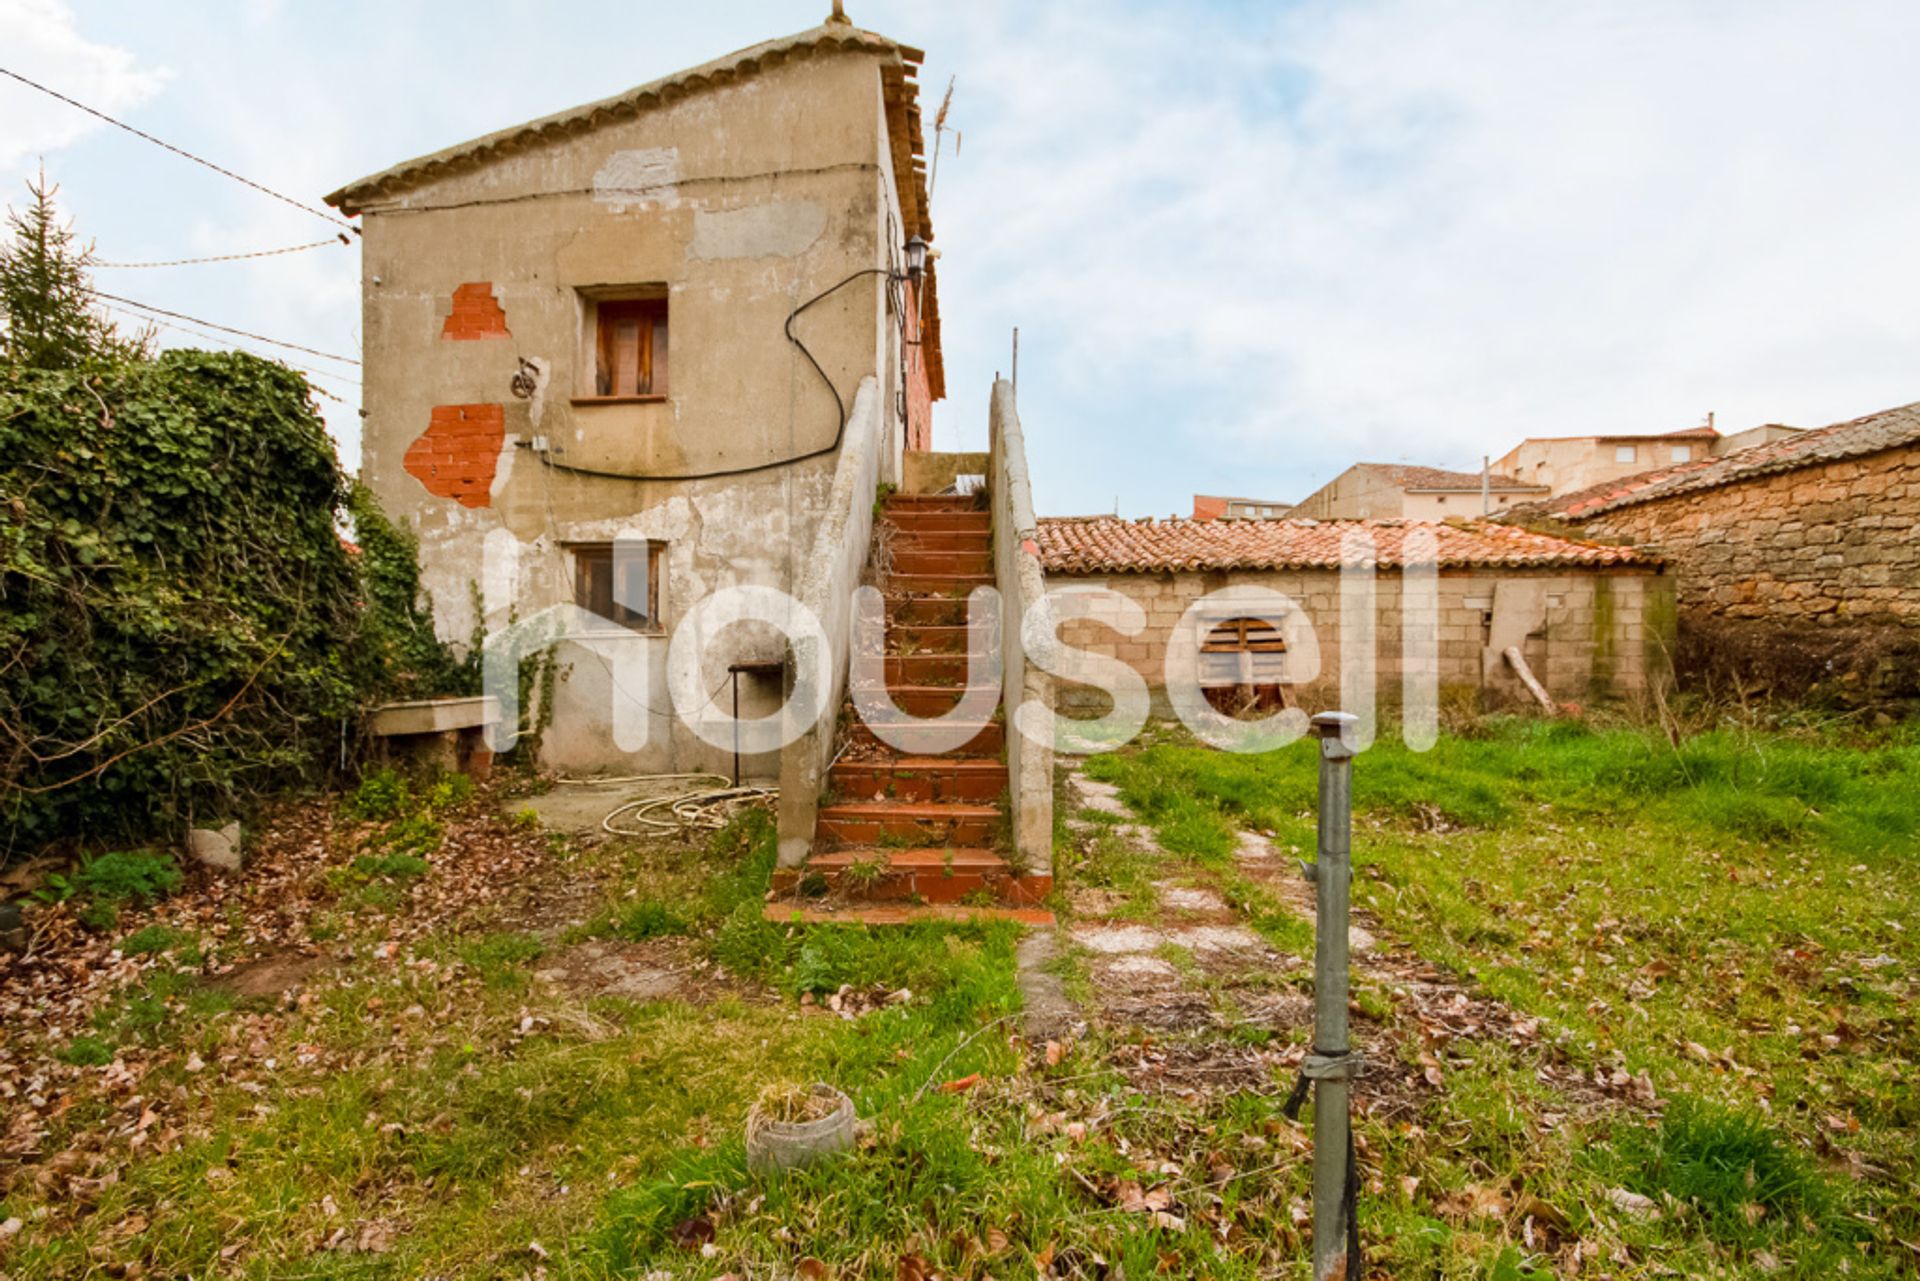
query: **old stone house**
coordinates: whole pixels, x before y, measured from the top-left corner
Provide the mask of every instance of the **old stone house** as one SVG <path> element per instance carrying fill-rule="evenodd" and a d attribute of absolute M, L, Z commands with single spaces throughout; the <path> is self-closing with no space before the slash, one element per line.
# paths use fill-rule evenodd
<path fill-rule="evenodd" d="M 1565 495 L 1524 515 L 1550 517 L 1585 534 L 1655 549 L 1673 564 L 1683 632 L 1729 638 L 1743 626 L 1758 646 L 1778 646 L 1783 633 L 1831 632 L 1836 646 L 1820 664 L 1878 663 L 1870 637 L 1908 647 L 1920 634 L 1920 407 L 1909 405 L 1793 435 L 1728 455 L 1671 467 Z"/>
<path fill-rule="evenodd" d="M 856 523 L 832 535 L 864 546 L 872 494 L 836 497 L 835 476 L 859 450 L 881 480 L 899 480 L 905 451 L 929 448 L 931 403 L 944 394 L 935 271 L 918 263 L 931 236 L 916 81 L 920 52 L 837 18 L 811 30 L 754 46 L 616 95 L 454 145 L 345 185 L 328 201 L 361 221 L 364 250 L 364 475 L 389 513 L 414 527 L 440 634 L 459 643 L 573 606 L 593 621 L 561 638 L 544 763 L 560 769 L 724 770 L 727 753 L 693 737 L 668 696 L 668 637 L 691 606 L 725 586 L 802 589 L 831 507 Z M 700 685 L 724 698 L 735 664 L 774 657 L 765 637 L 737 625 L 708 645 Z M 780 702 L 779 680 L 746 680 L 742 714 L 762 715 Z"/>
<path fill-rule="evenodd" d="M 1397 519 L 1431 521 L 1475 517 L 1499 512 L 1516 503 L 1546 497 L 1551 492 L 1541 484 L 1525 482 L 1497 471 L 1487 475 L 1404 464 L 1356 463 L 1289 510 L 1287 516 L 1321 520 Z"/>
<path fill-rule="evenodd" d="M 1342 565 L 1370 562 L 1374 568 L 1371 625 L 1380 704 L 1397 702 L 1403 673 L 1404 573 L 1411 547 L 1428 538 L 1436 564 L 1438 682 L 1443 697 L 1465 694 L 1494 703 L 1528 696 L 1503 654 L 1514 646 L 1556 700 L 1642 697 L 1665 673 L 1672 615 L 1670 583 L 1656 555 L 1485 522 L 1134 520 L 1097 517 L 1043 519 L 1037 538 L 1049 587 L 1102 586 L 1136 603 L 1145 614 L 1145 630 L 1129 637 L 1114 629 L 1118 609 L 1109 605 L 1060 627 L 1065 645 L 1127 663 L 1145 678 L 1162 713 L 1169 643 L 1182 616 L 1211 592 L 1255 586 L 1285 595 L 1295 606 L 1289 617 L 1249 616 L 1230 600 L 1200 609 L 1202 682 L 1221 688 L 1287 686 L 1273 692 L 1311 711 L 1335 707 L 1341 702 L 1343 625 Z M 1063 705 L 1088 704 L 1087 690 L 1062 689 Z"/>

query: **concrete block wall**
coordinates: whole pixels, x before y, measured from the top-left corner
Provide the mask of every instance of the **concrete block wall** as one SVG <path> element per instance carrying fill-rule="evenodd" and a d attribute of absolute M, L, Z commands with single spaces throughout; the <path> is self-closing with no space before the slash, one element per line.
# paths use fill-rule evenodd
<path fill-rule="evenodd" d="M 1659 571 L 1637 570 L 1468 570 L 1443 572 L 1439 577 L 1438 650 L 1440 686 L 1485 690 L 1494 702 L 1525 700 L 1524 688 L 1501 658 L 1495 642 L 1511 634 L 1552 696 L 1564 701 L 1643 698 L 1670 668 L 1673 618 L 1670 581 Z M 1340 701 L 1341 589 L 1337 570 L 1257 572 L 1166 572 L 1048 577 L 1050 590 L 1077 584 L 1107 587 L 1141 607 L 1147 624 L 1137 636 L 1125 636 L 1115 627 L 1120 609 L 1113 604 L 1061 626 L 1061 640 L 1067 645 L 1128 663 L 1156 690 L 1156 709 L 1162 712 L 1168 642 L 1185 611 L 1205 594 L 1230 586 L 1251 585 L 1283 594 L 1297 606 L 1311 626 L 1310 640 L 1295 641 L 1289 655 L 1290 685 L 1304 707 L 1332 707 Z M 1399 703 L 1403 676 L 1401 579 L 1389 569 L 1375 577 L 1374 650 L 1381 705 Z M 1062 690 L 1062 706 L 1091 705 L 1100 699 L 1083 688 Z M 1524 592 L 1502 591 L 1503 583 L 1527 588 Z"/>

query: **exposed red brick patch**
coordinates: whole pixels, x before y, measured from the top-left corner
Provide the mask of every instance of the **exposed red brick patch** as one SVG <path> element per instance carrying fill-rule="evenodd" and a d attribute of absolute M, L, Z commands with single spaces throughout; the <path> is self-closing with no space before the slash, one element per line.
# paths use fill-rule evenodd
<path fill-rule="evenodd" d="M 504 439 L 504 405 L 498 404 L 434 406 L 428 430 L 410 445 L 402 464 L 430 492 L 469 507 L 484 507 L 490 505 L 490 491 Z"/>
<path fill-rule="evenodd" d="M 496 299 L 490 281 L 461 284 L 453 293 L 451 310 L 443 326 L 442 337 L 448 339 L 469 340 L 510 336 L 504 310 Z"/>

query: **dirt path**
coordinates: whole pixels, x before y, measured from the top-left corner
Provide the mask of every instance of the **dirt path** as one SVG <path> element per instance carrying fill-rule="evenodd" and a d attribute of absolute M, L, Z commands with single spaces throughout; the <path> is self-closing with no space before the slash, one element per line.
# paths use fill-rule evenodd
<path fill-rule="evenodd" d="M 1087 1018 L 1114 1038 L 1130 1078 L 1141 1087 L 1184 1091 L 1256 1088 L 1292 1075 L 1311 1037 L 1311 956 L 1283 950 L 1254 929 L 1246 912 L 1230 904 L 1221 872 L 1164 849 L 1113 786 L 1073 770 L 1067 775 L 1067 794 L 1076 807 L 1067 825 L 1083 853 L 1103 842 L 1117 843 L 1123 858 L 1152 860 L 1154 910 L 1143 920 L 1137 902 L 1085 874 L 1067 877 L 1069 908 L 1060 943 L 1084 965 L 1088 980 Z M 1474 1042 L 1501 1041 L 1530 1057 L 1540 1080 L 1561 1090 L 1576 1110 L 1650 1102 L 1650 1086 L 1618 1070 L 1587 1074 L 1572 1065 L 1548 1028 L 1430 963 L 1387 933 L 1372 914 L 1357 908 L 1350 928 L 1354 979 L 1353 1032 L 1368 1066 L 1357 1095 L 1361 1109 L 1385 1119 L 1418 1111 L 1422 1101 L 1444 1091 L 1457 1054 Z M 1301 948 L 1309 952 L 1316 901 L 1294 858 L 1260 833 L 1242 831 L 1234 857 L 1235 870 L 1308 927 Z"/>

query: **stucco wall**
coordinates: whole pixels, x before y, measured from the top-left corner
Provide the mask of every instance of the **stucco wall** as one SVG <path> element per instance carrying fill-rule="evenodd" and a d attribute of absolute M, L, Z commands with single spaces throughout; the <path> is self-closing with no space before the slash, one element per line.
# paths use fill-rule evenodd
<path fill-rule="evenodd" d="M 405 191 L 364 211 L 365 475 L 389 513 L 414 526 L 441 635 L 463 643 L 473 631 L 476 584 L 492 629 L 573 598 L 566 544 L 637 535 L 666 542 L 661 606 L 670 630 L 694 601 L 727 584 L 758 584 L 792 590 L 826 500 L 835 454 L 737 477 L 658 479 L 782 461 L 832 444 L 838 422 L 833 395 L 782 330 L 793 308 L 857 271 L 895 265 L 903 237 L 876 56 L 848 50 L 809 57 Z M 564 645 L 547 761 L 564 768 L 686 769 L 722 765 L 726 757 L 671 726 L 664 681 L 666 637 L 610 634 L 589 647 Z M 903 440 L 901 348 L 884 275 L 858 278 L 796 319 L 795 326 L 849 407 L 864 376 L 884 389 L 882 473 L 894 477 Z M 592 373 L 583 299 L 598 289 L 663 285 L 668 301 L 666 394 L 649 402 L 576 404 Z M 608 700 L 618 686 L 654 720 L 654 747 L 639 754 L 610 750 Z M 723 682 L 728 661 L 764 657 L 765 638 L 722 636 L 706 663 L 709 690 Z M 644 649 L 645 686 L 613 651 Z M 529 398 L 509 390 L 516 371 L 534 373 L 539 389 Z M 779 695 L 749 689 L 744 711 L 763 714 Z M 748 762 L 749 772 L 772 773 L 772 760 Z"/>
<path fill-rule="evenodd" d="M 1920 447 L 1908 447 L 1630 506 L 1597 515 L 1580 524 L 1585 535 L 1660 548 L 1672 558 L 1681 607 L 1736 619 L 1798 620 L 1822 623 L 1881 622 L 1920 626 Z"/>
<path fill-rule="evenodd" d="M 1536 674 L 1556 699 L 1576 701 L 1606 698 L 1639 699 L 1669 668 L 1672 619 L 1670 584 L 1664 574 L 1646 571 L 1484 571 L 1444 571 L 1439 577 L 1438 677 L 1442 689 L 1483 689 L 1494 702 L 1525 700 L 1524 688 L 1499 656 L 1506 643 L 1518 644 Z M 1284 594 L 1303 612 L 1317 644 L 1317 673 L 1304 646 L 1294 646 L 1295 695 L 1309 712 L 1339 705 L 1341 601 L 1337 570 L 1290 572 L 1214 573 L 1149 573 L 1097 576 L 1049 576 L 1048 585 L 1093 584 L 1107 587 L 1141 605 L 1148 623 L 1141 635 L 1127 639 L 1095 618 L 1070 622 L 1060 629 L 1064 643 L 1129 663 L 1156 689 L 1164 687 L 1168 639 L 1184 611 L 1207 592 L 1247 584 Z M 1402 671 L 1401 578 L 1395 570 L 1376 575 L 1375 656 L 1381 705 L 1398 703 Z M 1068 706 L 1080 700 L 1063 691 Z"/>
<path fill-rule="evenodd" d="M 1603 482 L 1673 465 L 1682 460 L 1673 456 L 1675 448 L 1685 448 L 1691 460 L 1708 457 L 1711 442 L 1703 439 L 1675 440 L 1655 436 L 1624 438 L 1540 438 L 1527 440 L 1491 464 L 1494 470 L 1530 484 L 1546 485 L 1554 496 L 1572 493 Z M 1617 447 L 1633 444 L 1636 453 L 1633 461 L 1619 462 L 1615 456 Z"/>
<path fill-rule="evenodd" d="M 1322 520 L 1403 519 L 1423 521 L 1443 520 L 1452 517 L 1476 518 L 1482 515 L 1482 496 L 1478 489 L 1444 493 L 1409 489 L 1380 472 L 1358 467 L 1348 470 L 1292 508 L 1287 515 Z M 1498 513 L 1517 501 L 1533 499 L 1539 495 L 1496 492 L 1490 494 L 1491 512 Z"/>
<path fill-rule="evenodd" d="M 1350 468 L 1304 499 L 1288 512 L 1288 516 L 1324 520 L 1347 519 L 1392 519 L 1406 515 L 1404 490 L 1378 473 L 1358 468 Z"/>

